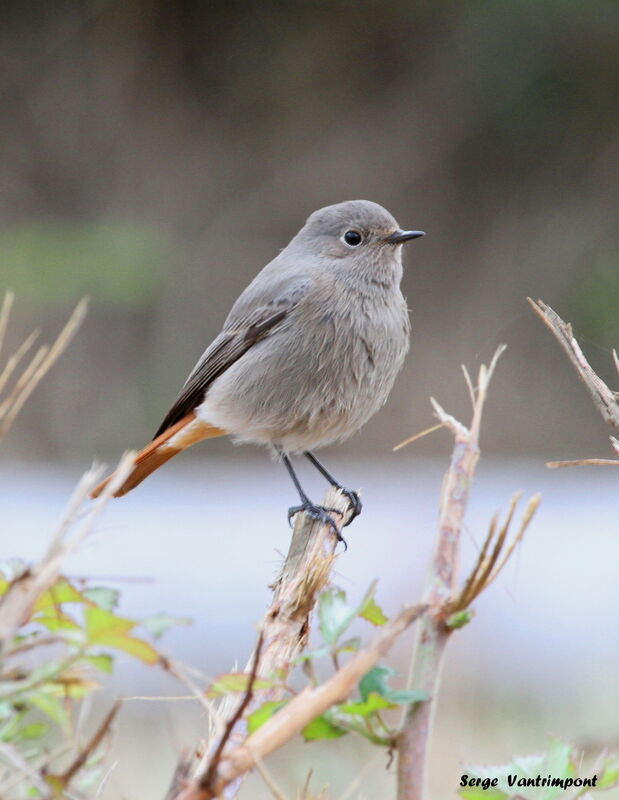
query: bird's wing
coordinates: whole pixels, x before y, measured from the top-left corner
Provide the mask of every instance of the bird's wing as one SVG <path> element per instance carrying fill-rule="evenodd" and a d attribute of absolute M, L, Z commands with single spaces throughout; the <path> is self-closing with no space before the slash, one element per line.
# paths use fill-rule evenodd
<path fill-rule="evenodd" d="M 209 385 L 256 343 L 274 332 L 289 315 L 306 294 L 310 286 L 310 280 L 303 278 L 285 282 L 289 285 L 270 286 L 268 293 L 260 291 L 260 285 L 251 284 L 234 305 L 221 332 L 203 354 L 189 376 L 178 397 L 155 434 L 155 439 L 202 403 Z"/>

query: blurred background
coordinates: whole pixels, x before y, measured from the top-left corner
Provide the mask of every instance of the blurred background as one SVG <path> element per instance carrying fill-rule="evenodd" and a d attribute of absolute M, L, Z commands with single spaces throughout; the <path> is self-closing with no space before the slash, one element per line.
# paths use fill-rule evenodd
<path fill-rule="evenodd" d="M 478 620 L 459 637 L 447 666 L 445 701 L 438 720 L 434 796 L 453 797 L 461 760 L 496 761 L 543 746 L 546 734 L 566 732 L 583 746 L 618 743 L 617 692 L 604 677 L 616 662 L 619 643 L 609 609 L 619 599 L 613 565 L 617 557 L 616 475 L 598 471 L 546 473 L 545 459 L 609 455 L 608 433 L 564 356 L 525 303 L 525 296 L 542 297 L 571 322 L 594 367 L 613 386 L 612 347 L 619 345 L 619 4 L 614 0 L 373 2 L 139 0 L 9 1 L 2 4 L 0 31 L 0 290 L 11 287 L 18 297 L 6 349 L 10 351 L 37 325 L 51 339 L 79 297 L 90 296 L 90 313 L 77 338 L 31 401 L 5 445 L 0 517 L 3 554 L 34 556 L 79 473 L 95 458 L 110 460 L 150 438 L 197 358 L 219 328 L 237 294 L 318 206 L 360 197 L 383 203 L 404 226 L 425 229 L 426 238 L 407 247 L 404 286 L 413 320 L 413 348 L 385 411 L 325 459 L 350 485 L 363 487 L 367 511 L 350 532 L 351 550 L 340 563 L 342 584 L 359 594 L 378 576 L 390 611 L 419 594 L 431 545 L 441 474 L 451 443 L 441 432 L 398 454 L 390 452 L 396 442 L 432 424 L 430 394 L 463 419 L 469 412 L 460 363 L 476 371 L 500 342 L 508 343 L 492 387 L 482 438 L 485 456 L 471 521 L 471 559 L 492 513 L 519 487 L 544 491 L 543 506 L 516 570 L 484 599 Z M 187 455 L 109 511 L 102 534 L 77 571 L 156 578 L 154 585 L 127 585 L 126 614 L 159 606 L 200 620 L 169 641 L 171 650 L 207 670 L 222 670 L 247 654 L 249 637 L 268 597 L 266 589 L 288 537 L 283 516 L 294 495 L 282 470 L 255 451 L 216 441 Z M 293 773 L 314 764 L 320 781 L 346 786 L 346 777 L 365 757 L 354 744 L 336 765 L 332 746 L 301 749 Z M 158 712 L 136 705 L 125 728 L 134 763 L 149 764 L 151 746 L 138 734 Z M 169 737 L 161 771 L 170 770 L 178 745 L 200 732 L 183 707 L 168 712 L 185 733 Z M 108 789 L 109 798 L 141 796 L 135 773 L 127 769 Z M 216 619 L 211 608 L 241 575 L 244 589 Z M 170 530 L 187 539 L 170 564 Z M 239 508 L 238 477 L 245 487 L 238 520 L 227 509 Z M 127 670 L 129 684 L 153 679 Z M 279 763 L 293 789 L 292 767 Z"/>

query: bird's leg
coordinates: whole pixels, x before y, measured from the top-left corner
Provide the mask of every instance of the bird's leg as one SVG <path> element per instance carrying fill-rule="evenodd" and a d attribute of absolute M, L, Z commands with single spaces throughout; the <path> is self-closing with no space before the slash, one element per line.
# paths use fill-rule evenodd
<path fill-rule="evenodd" d="M 341 491 L 348 499 L 351 505 L 352 513 L 346 525 L 348 525 L 361 513 L 362 507 L 362 503 L 358 493 L 353 490 L 347 489 L 332 476 L 315 456 L 311 451 L 305 451 L 304 455 L 330 484 Z"/>
<path fill-rule="evenodd" d="M 285 466 L 299 494 L 301 502 L 300 506 L 294 506 L 288 509 L 288 521 L 290 523 L 294 515 L 299 512 L 304 512 L 313 519 L 317 520 L 330 526 L 336 536 L 337 540 L 342 542 L 347 550 L 347 544 L 340 531 L 330 514 L 330 512 L 340 513 L 335 509 L 328 509 L 322 506 L 317 505 L 312 502 L 304 491 L 288 457 L 284 452 L 280 451 L 280 455 Z"/>

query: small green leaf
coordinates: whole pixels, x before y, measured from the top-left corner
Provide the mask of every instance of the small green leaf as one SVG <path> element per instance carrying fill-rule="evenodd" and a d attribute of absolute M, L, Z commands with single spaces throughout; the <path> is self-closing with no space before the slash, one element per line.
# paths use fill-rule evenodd
<path fill-rule="evenodd" d="M 46 609 L 46 613 L 39 614 L 31 620 L 40 624 L 53 633 L 65 631 L 81 631 L 80 627 L 71 616 L 53 607 Z"/>
<path fill-rule="evenodd" d="M 361 643 L 360 637 L 354 637 L 347 640 L 340 644 L 337 648 L 337 653 L 348 652 L 356 652 L 360 649 Z"/>
<path fill-rule="evenodd" d="M 137 622 L 133 620 L 120 617 L 115 615 L 109 611 L 97 606 L 85 608 L 85 616 L 86 628 L 90 642 L 96 643 L 100 634 L 106 634 L 110 633 L 121 634 L 126 634 L 136 626 Z"/>
<path fill-rule="evenodd" d="M 388 678 L 396 674 L 395 670 L 388 667 L 378 665 L 368 672 L 362 679 L 359 684 L 359 690 L 363 701 L 367 701 L 372 692 L 376 693 L 390 702 L 398 704 L 421 702 L 428 699 L 427 693 L 417 690 L 395 690 L 388 686 Z"/>
<path fill-rule="evenodd" d="M 397 705 L 387 700 L 376 692 L 371 692 L 366 701 L 356 701 L 343 704 L 337 707 L 338 711 L 348 714 L 367 717 L 379 710 L 396 708 Z"/>
<path fill-rule="evenodd" d="M 91 663 L 99 670 L 108 674 L 112 674 L 114 658 L 111 654 L 100 654 L 94 655 L 85 656 L 83 659 Z"/>
<path fill-rule="evenodd" d="M 186 626 L 192 623 L 191 618 L 186 617 L 174 616 L 163 613 L 159 613 L 146 618 L 141 621 L 141 624 L 150 634 L 156 641 L 173 626 Z"/>
<path fill-rule="evenodd" d="M 251 676 L 247 673 L 226 673 L 217 677 L 209 687 L 206 692 L 207 696 L 212 698 L 217 697 L 231 693 L 237 693 L 246 692 L 248 687 L 248 683 Z M 261 678 L 256 678 L 253 683 L 253 690 L 274 688 L 277 684 L 273 681 Z"/>
<path fill-rule="evenodd" d="M 326 642 L 333 646 L 348 627 L 358 612 L 346 603 L 346 593 L 342 590 L 330 589 L 325 591 L 320 595 L 319 606 L 319 626 L 323 637 Z"/>
<path fill-rule="evenodd" d="M 308 724 L 301 732 L 306 741 L 329 739 L 339 738 L 347 733 L 347 731 L 335 725 L 331 722 L 323 715 L 321 715 Z"/>
<path fill-rule="evenodd" d="M 65 603 L 83 603 L 84 599 L 82 595 L 76 588 L 71 585 L 67 579 L 61 577 L 50 589 L 42 593 L 37 600 L 33 609 L 33 613 L 52 607 L 57 607 Z"/>
<path fill-rule="evenodd" d="M 55 695 L 41 690 L 29 693 L 28 698 L 28 702 L 52 719 L 61 729 L 67 736 L 71 731 L 71 721 L 67 710 L 63 702 Z"/>
<path fill-rule="evenodd" d="M 428 693 L 421 690 L 390 690 L 387 696 L 390 701 L 396 704 L 410 704 L 427 701 L 429 697 Z"/>
<path fill-rule="evenodd" d="M 358 615 L 377 626 L 381 626 L 388 622 L 388 618 L 377 603 L 375 599 L 376 581 L 372 582 L 358 610 Z"/>
<path fill-rule="evenodd" d="M 611 788 L 619 782 L 619 758 L 612 754 L 604 763 L 602 769 L 602 773 L 598 780 L 596 788 L 601 789 Z"/>
<path fill-rule="evenodd" d="M 251 714 L 247 717 L 247 726 L 249 735 L 259 728 L 266 722 L 281 708 L 286 704 L 286 701 L 268 701 L 263 704 Z"/>
<path fill-rule="evenodd" d="M 88 600 L 100 608 L 112 612 L 117 607 L 120 595 L 119 591 L 107 587 L 99 586 L 93 586 L 83 590 L 82 595 Z"/>
<path fill-rule="evenodd" d="M 447 619 L 445 624 L 450 629 L 457 629 L 464 626 L 470 622 L 474 615 L 474 610 L 466 609 L 451 614 Z"/>
<path fill-rule="evenodd" d="M 327 655 L 332 652 L 331 647 L 327 645 L 317 649 L 303 653 L 295 659 L 293 663 L 296 665 L 306 661 L 309 661 Z"/>
<path fill-rule="evenodd" d="M 158 662 L 160 657 L 158 652 L 144 640 L 129 635 L 130 631 L 136 626 L 136 621 L 116 616 L 110 612 L 96 606 L 85 608 L 85 620 L 89 643 L 102 645 L 121 650 L 139 659 L 148 664 L 154 664 Z"/>
<path fill-rule="evenodd" d="M 388 678 L 396 674 L 395 670 L 389 667 L 381 666 L 377 666 L 364 675 L 359 684 L 359 689 L 362 699 L 366 702 L 371 692 L 374 692 L 386 698 L 391 691 L 387 683 Z"/>
<path fill-rule="evenodd" d="M 40 722 L 31 723 L 22 727 L 18 730 L 16 735 L 13 739 L 13 741 L 21 741 L 41 738 L 47 731 L 49 726 L 47 724 Z"/>

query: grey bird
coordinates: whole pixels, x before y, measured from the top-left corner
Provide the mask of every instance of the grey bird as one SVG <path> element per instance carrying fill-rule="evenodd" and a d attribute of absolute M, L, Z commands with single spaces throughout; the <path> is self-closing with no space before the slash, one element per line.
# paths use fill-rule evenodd
<path fill-rule="evenodd" d="M 385 403 L 409 347 L 409 315 L 400 287 L 402 275 L 401 244 L 424 235 L 422 231 L 402 230 L 389 212 L 375 202 L 356 200 L 331 205 L 313 212 L 296 236 L 248 285 L 231 309 L 222 330 L 200 358 L 150 444 L 136 455 L 134 469 L 114 495 L 124 495 L 170 458 L 200 440 L 229 434 L 236 441 L 266 445 L 281 457 L 300 496 L 300 505 L 289 508 L 289 519 L 301 510 L 334 526 L 328 510 L 311 502 L 300 484 L 289 456 L 303 453 L 327 480 L 347 494 L 355 517 L 362 508 L 357 492 L 343 488 L 313 455 L 313 450 L 350 437 Z M 93 490 L 97 497 L 110 478 Z"/>

